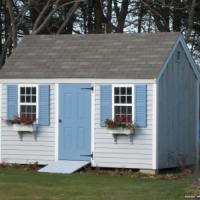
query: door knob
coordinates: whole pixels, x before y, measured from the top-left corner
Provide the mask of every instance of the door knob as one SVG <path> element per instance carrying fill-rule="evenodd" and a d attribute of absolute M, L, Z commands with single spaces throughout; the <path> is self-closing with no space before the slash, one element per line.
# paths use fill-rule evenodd
<path fill-rule="evenodd" d="M 63 122 L 61 121 L 63 120 L 59 119 L 59 123 Z"/>

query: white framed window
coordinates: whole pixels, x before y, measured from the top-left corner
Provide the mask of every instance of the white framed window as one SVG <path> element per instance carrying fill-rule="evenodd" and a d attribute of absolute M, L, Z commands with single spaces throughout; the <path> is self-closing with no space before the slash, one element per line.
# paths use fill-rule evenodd
<path fill-rule="evenodd" d="M 28 85 L 19 85 L 18 90 L 18 115 L 34 121 L 37 121 L 38 117 L 38 85 L 26 84 Z"/>
<path fill-rule="evenodd" d="M 134 89 L 133 85 L 113 85 L 112 94 L 113 107 L 112 110 L 113 116 L 113 120 L 118 121 L 125 123 L 130 123 L 134 122 Z"/>

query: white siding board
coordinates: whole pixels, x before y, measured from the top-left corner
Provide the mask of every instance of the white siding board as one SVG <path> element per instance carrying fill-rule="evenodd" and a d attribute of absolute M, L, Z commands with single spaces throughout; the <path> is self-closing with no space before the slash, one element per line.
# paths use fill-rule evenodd
<path fill-rule="evenodd" d="M 5 149 L 7 150 L 2 150 L 3 154 L 5 152 L 6 154 L 11 156 L 14 155 L 20 155 L 24 156 L 23 155 L 30 155 L 31 153 L 31 156 L 36 156 L 37 154 L 40 158 L 40 156 L 44 156 L 48 157 L 54 155 L 54 151 L 49 151 L 48 153 L 45 149 L 43 150 L 34 150 L 34 153 L 32 152 L 33 150 L 31 149 L 26 149 L 26 154 L 23 153 L 23 154 L 22 153 L 22 150 L 24 149 Z M 41 153 L 42 151 L 42 155 Z"/>
<path fill-rule="evenodd" d="M 55 119 L 54 114 L 55 103 L 54 105 L 55 97 L 55 84 L 50 84 L 50 126 L 40 126 L 37 135 L 36 140 L 34 134 L 23 134 L 23 139 L 21 140 L 17 132 L 13 131 L 12 126 L 8 125 L 5 121 L 7 117 L 7 85 L 3 83 L 2 92 L 2 161 L 4 162 L 24 164 L 37 162 L 40 164 L 47 164 L 50 162 L 54 161 L 55 155 Z"/>
<path fill-rule="evenodd" d="M 133 138 L 133 142 L 131 142 L 129 136 L 118 136 L 117 143 L 116 145 L 123 144 L 125 144 L 129 146 L 130 147 L 136 144 L 141 145 L 151 145 L 152 143 L 152 141 L 150 140 L 139 140 L 135 138 Z M 97 142 L 107 144 L 113 144 L 111 143 L 115 144 L 114 140 L 113 138 L 105 139 L 100 138 L 102 139 L 95 138 L 96 142 L 95 140 L 95 145 Z"/>
<path fill-rule="evenodd" d="M 135 134 L 133 138 L 133 142 L 131 142 L 129 137 L 123 136 L 118 137 L 117 145 L 114 141 L 112 134 L 107 133 L 107 129 L 100 126 L 100 84 L 95 85 L 95 86 L 95 114 L 94 121 L 95 125 L 94 138 L 94 166 L 103 167 L 129 168 L 133 168 L 150 169 L 152 168 L 152 113 L 153 95 L 152 84 L 148 84 L 147 91 L 147 127 L 143 129 L 137 129 Z"/>
<path fill-rule="evenodd" d="M 108 162 L 102 161 L 102 162 L 94 163 L 94 166 L 98 167 L 113 168 L 131 168 L 135 169 L 133 168 L 138 169 L 149 169 L 149 165 L 151 164 L 145 164 L 141 162 L 142 163 L 133 163 L 125 162 L 127 163 L 115 162 Z M 100 165 L 98 164 L 100 163 Z"/>
<path fill-rule="evenodd" d="M 48 147 L 49 147 L 49 146 L 53 148 L 54 147 L 54 143 L 52 142 L 48 142 L 48 143 L 45 141 L 38 141 L 37 143 L 33 143 L 33 141 L 32 140 L 26 141 L 21 141 L 17 142 L 16 140 L 5 140 L 3 143 L 2 147 L 5 146 L 9 147 L 7 148 L 13 148 L 10 146 L 19 146 L 17 145 L 24 146 L 30 146 L 30 144 L 33 148 L 34 146 L 40 148 L 40 146 L 45 147 L 43 148 Z"/>
<path fill-rule="evenodd" d="M 129 149 L 128 147 L 126 148 L 106 148 L 96 147 L 96 149 L 95 153 L 105 153 L 103 154 L 109 153 L 118 154 L 120 150 L 120 154 L 134 154 L 133 156 L 138 156 L 138 154 L 147 155 L 151 155 L 151 152 L 148 150 L 151 150 L 147 148 L 147 149 L 142 148 L 142 149 L 137 148 L 133 149 L 134 148 Z M 128 153 L 127 152 L 128 150 Z"/>
<path fill-rule="evenodd" d="M 144 150 L 142 149 L 147 150 L 145 149 L 151 150 L 152 148 L 151 146 L 143 144 L 143 145 L 134 144 L 134 145 L 130 144 L 128 146 L 126 142 L 125 144 L 120 143 L 122 144 L 117 143 L 119 144 L 115 144 L 113 143 L 108 146 L 107 144 L 101 143 L 95 143 L 95 145 L 97 149 L 100 148 L 109 149 L 107 148 L 112 149 L 127 149 L 127 153 L 130 150 L 132 149 L 133 151 L 137 149 Z M 131 149 L 128 147 L 131 145 Z"/>
<path fill-rule="evenodd" d="M 52 146 L 47 146 L 39 145 L 41 146 L 37 145 L 38 146 L 34 145 L 33 144 L 30 148 L 30 145 L 26 145 L 22 144 L 20 145 L 15 145 L 15 146 L 11 148 L 8 146 L 4 146 L 3 144 L 2 149 L 2 150 L 7 151 L 14 150 L 18 151 L 16 150 L 22 150 L 26 149 L 26 151 L 33 151 L 31 150 L 38 151 L 47 151 L 48 154 L 48 150 L 50 152 L 55 152 L 52 150 Z"/>
<path fill-rule="evenodd" d="M 132 153 L 123 153 L 125 152 L 118 153 L 112 152 L 114 153 L 110 153 L 110 156 L 107 156 L 105 153 L 105 152 L 101 153 L 98 153 L 98 159 L 102 158 L 109 159 L 120 159 L 118 160 L 123 159 L 121 160 L 128 159 L 126 160 L 130 159 L 132 162 L 134 159 L 143 160 L 151 160 L 151 154 L 142 154 L 136 153 L 138 154 Z"/>
<path fill-rule="evenodd" d="M 135 158 L 129 158 L 123 157 L 117 156 L 119 157 L 98 157 L 95 162 L 97 163 L 100 162 L 98 163 L 102 162 L 119 163 L 124 164 L 125 167 L 127 163 L 138 164 L 152 165 L 152 163 L 151 159 L 143 159 L 145 158 L 141 159 L 142 158 L 138 159 L 140 158 L 133 159 Z"/>

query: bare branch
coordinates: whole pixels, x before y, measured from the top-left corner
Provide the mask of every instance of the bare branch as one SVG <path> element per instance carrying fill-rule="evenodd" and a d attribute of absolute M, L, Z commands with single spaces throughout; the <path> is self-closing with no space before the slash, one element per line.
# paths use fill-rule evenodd
<path fill-rule="evenodd" d="M 14 49 L 17 45 L 17 30 L 15 18 L 13 11 L 11 0 L 7 0 L 6 2 L 6 6 L 9 12 L 9 14 L 11 22 L 12 37 L 13 45 Z"/>
<path fill-rule="evenodd" d="M 65 6 L 78 2 L 78 3 L 86 1 L 87 0 L 75 0 L 65 3 L 63 3 L 63 4 L 59 6 L 58 3 L 59 5 L 60 0 L 57 0 L 53 9 L 45 19 L 41 25 L 35 30 L 31 33 L 33 34 L 37 34 L 44 28 L 51 18 L 54 13 L 59 9 Z"/>
<path fill-rule="evenodd" d="M 39 15 L 36 20 L 33 27 L 33 31 L 35 31 L 38 26 L 38 25 L 44 14 L 49 7 L 51 0 L 48 0 L 48 1 L 44 7 Z"/>
<path fill-rule="evenodd" d="M 60 27 L 56 34 L 60 34 L 66 26 L 72 16 L 80 3 L 81 2 L 75 2 L 74 4 L 69 11 L 65 20 L 61 26 Z"/>
<path fill-rule="evenodd" d="M 193 28 L 194 20 L 195 9 L 197 1 L 195 0 L 193 0 L 192 3 L 191 8 L 189 12 L 188 23 L 188 28 L 185 35 L 185 38 L 187 42 L 189 41 L 191 33 Z"/>
<path fill-rule="evenodd" d="M 11 36 L 10 34 L 4 44 L 3 51 L 2 49 L 2 54 L 0 56 L 0 69 L 3 65 L 4 61 L 8 46 L 12 37 Z"/>

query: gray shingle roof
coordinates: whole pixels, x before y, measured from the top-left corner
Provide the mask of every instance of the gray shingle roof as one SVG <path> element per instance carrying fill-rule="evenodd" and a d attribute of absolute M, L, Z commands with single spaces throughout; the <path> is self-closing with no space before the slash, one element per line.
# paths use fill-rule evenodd
<path fill-rule="evenodd" d="M 14 51 L 12 55 L 2 69 L 0 74 L 0 78 L 6 79 L 25 78 L 84 78 L 133 79 L 151 79 L 156 77 L 169 54 L 175 42 L 178 38 L 178 33 L 146 33 L 136 34 L 102 34 L 80 35 L 36 35 L 26 36 Z"/>

